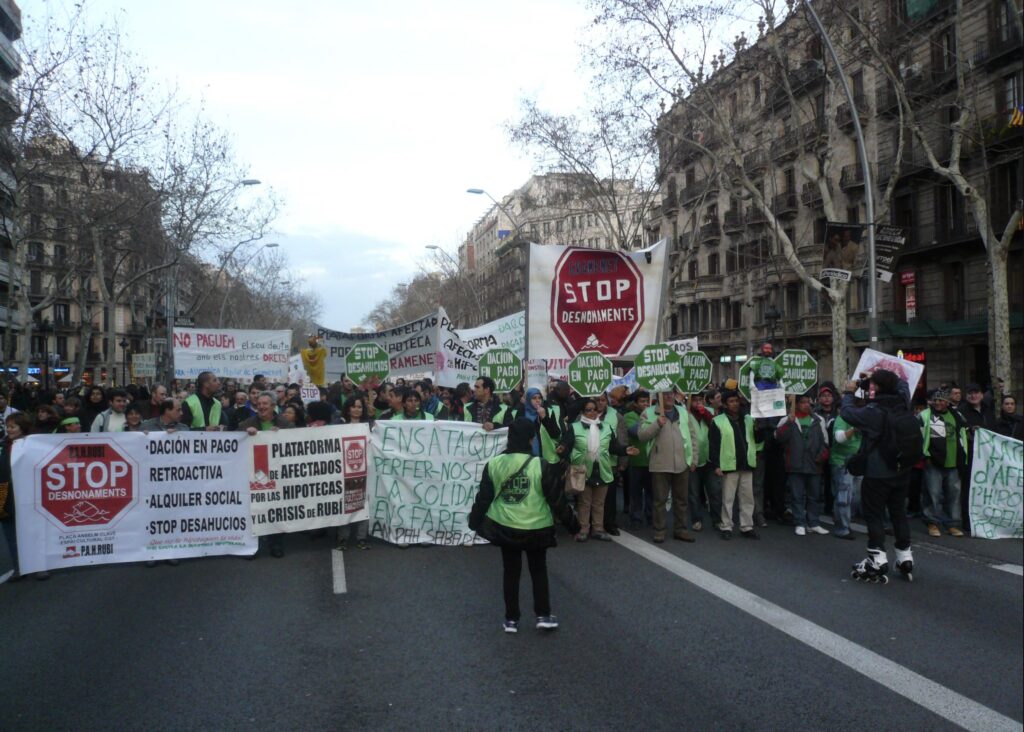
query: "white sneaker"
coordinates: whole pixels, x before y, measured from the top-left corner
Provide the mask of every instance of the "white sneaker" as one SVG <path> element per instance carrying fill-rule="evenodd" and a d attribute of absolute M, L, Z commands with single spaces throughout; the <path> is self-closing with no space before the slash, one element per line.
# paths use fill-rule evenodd
<path fill-rule="evenodd" d="M 795 534 L 798 536 L 804 536 L 806 535 L 806 531 L 805 527 L 801 526 L 797 526 L 796 528 L 795 526 Z"/>
<path fill-rule="evenodd" d="M 809 531 L 819 535 L 827 535 L 831 532 L 819 525 L 815 526 L 809 527 Z"/>

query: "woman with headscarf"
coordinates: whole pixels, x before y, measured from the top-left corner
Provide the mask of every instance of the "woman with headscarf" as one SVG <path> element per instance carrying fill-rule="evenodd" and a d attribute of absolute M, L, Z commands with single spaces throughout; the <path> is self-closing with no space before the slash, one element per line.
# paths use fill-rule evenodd
<path fill-rule="evenodd" d="M 581 530 L 574 539 L 579 542 L 587 541 L 590 534 L 595 540 L 610 541 L 611 537 L 603 528 L 604 503 L 609 484 L 614 478 L 612 456 L 635 456 L 641 454 L 638 448 L 624 446 L 618 441 L 610 424 L 600 419 L 596 400 L 588 398 L 582 401 L 578 419 L 572 423 L 571 428 L 563 436 L 559 449 L 570 454 L 570 463 L 575 466 L 585 466 L 586 476 L 584 491 L 576 498 Z"/>
<path fill-rule="evenodd" d="M 532 455 L 542 457 L 547 463 L 556 463 L 560 461 L 561 457 L 557 449 L 561 431 L 555 416 L 543 406 L 544 400 L 540 390 L 536 388 L 529 388 L 526 393 L 522 406 L 523 417 L 534 424 L 537 434 L 532 443 Z"/>
<path fill-rule="evenodd" d="M 554 631 L 558 626 L 558 620 L 551 612 L 546 562 L 546 550 L 557 545 L 554 524 L 556 515 L 571 533 L 577 533 L 581 528 L 570 505 L 565 501 L 562 486 L 565 462 L 548 463 L 533 454 L 534 442 L 537 436 L 535 424 L 526 418 L 518 418 L 509 426 L 507 450 L 488 462 L 483 473 L 478 493 L 469 517 L 469 527 L 501 549 L 503 566 L 503 586 L 505 605 L 504 632 L 517 633 L 520 619 L 519 588 L 522 565 L 522 552 L 526 553 L 532 583 L 537 629 Z"/>
<path fill-rule="evenodd" d="M 85 402 L 82 405 L 79 414 L 80 422 L 85 430 L 89 430 L 96 416 L 107 410 L 109 406 L 104 389 L 98 386 L 94 386 L 89 389 Z"/>

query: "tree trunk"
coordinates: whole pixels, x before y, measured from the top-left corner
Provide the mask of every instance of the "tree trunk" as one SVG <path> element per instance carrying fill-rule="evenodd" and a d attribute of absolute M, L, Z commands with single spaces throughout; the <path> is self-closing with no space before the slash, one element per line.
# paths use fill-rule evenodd
<path fill-rule="evenodd" d="M 1009 393 L 1013 390 L 1011 363 L 1010 319 L 1007 287 L 1008 283 L 1007 260 L 1009 249 L 1000 242 L 991 242 L 988 251 L 989 270 L 991 277 L 989 291 L 990 303 L 990 352 L 989 356 L 990 366 L 990 377 L 994 386 L 996 376 L 1004 380 L 1003 393 Z M 994 394 L 996 400 L 1000 398 L 1000 394 Z"/>
<path fill-rule="evenodd" d="M 840 389 L 851 375 L 848 356 L 847 319 L 848 315 L 845 293 L 846 287 L 839 286 L 837 296 L 829 295 L 832 317 L 832 380 Z"/>
<path fill-rule="evenodd" d="M 93 331 L 91 317 L 87 320 L 83 314 L 81 325 L 80 345 L 76 356 L 74 369 L 72 379 L 72 384 L 76 384 L 83 380 L 86 369 L 86 363 L 88 354 L 91 347 L 91 340 Z"/>

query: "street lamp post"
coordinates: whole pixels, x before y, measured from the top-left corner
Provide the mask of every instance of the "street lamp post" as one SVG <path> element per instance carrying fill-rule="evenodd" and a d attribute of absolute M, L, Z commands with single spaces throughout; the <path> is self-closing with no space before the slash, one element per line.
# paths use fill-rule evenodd
<path fill-rule="evenodd" d="M 768 323 L 770 332 L 769 341 L 774 341 L 775 337 L 775 330 L 778 323 L 782 316 L 776 307 L 774 303 L 770 303 L 765 313 L 765 318 Z"/>
<path fill-rule="evenodd" d="M 43 360 L 42 364 L 43 390 L 46 391 L 49 389 L 49 360 L 48 341 L 50 328 L 50 324 L 49 320 L 45 319 L 40 322 L 39 329 L 42 335 L 43 347 Z"/>
<path fill-rule="evenodd" d="M 127 377 L 127 357 L 130 344 L 128 340 L 123 338 L 118 344 L 122 350 L 122 386 L 126 385 L 128 380 Z"/>
<path fill-rule="evenodd" d="M 467 274 L 464 276 L 467 283 L 473 296 L 481 323 L 483 322 L 484 314 L 482 303 L 477 290 L 470 276 Z M 426 249 L 438 252 L 455 266 L 457 275 L 461 278 L 463 274 L 457 260 L 449 253 L 438 245 L 430 244 L 425 246 Z"/>
<path fill-rule="evenodd" d="M 497 206 L 499 210 L 503 212 L 513 225 L 514 231 L 514 240 L 518 240 L 521 236 L 521 227 L 516 217 L 512 215 L 510 211 L 501 203 L 493 197 L 490 193 L 483 189 L 479 188 L 468 188 L 467 193 L 478 195 L 484 195 L 489 199 Z"/>
<path fill-rule="evenodd" d="M 233 280 L 231 280 L 229 275 L 225 288 L 225 292 L 220 311 L 218 321 L 218 328 L 221 328 L 223 323 L 227 300 L 233 285 Z M 262 250 L 280 247 L 278 243 L 266 243 L 255 251 L 245 262 L 239 270 L 239 276 L 241 276 L 252 261 Z M 228 255 L 222 267 L 222 272 L 226 267 L 228 262 L 234 255 L 239 246 L 246 242 L 241 242 L 234 247 Z"/>

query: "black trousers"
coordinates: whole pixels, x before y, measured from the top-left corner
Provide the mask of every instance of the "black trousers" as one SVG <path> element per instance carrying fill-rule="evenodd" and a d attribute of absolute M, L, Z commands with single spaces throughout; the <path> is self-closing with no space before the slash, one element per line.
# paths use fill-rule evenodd
<path fill-rule="evenodd" d="M 898 477 L 882 479 L 865 477 L 862 484 L 861 495 L 862 508 L 869 535 L 868 548 L 885 550 L 885 513 L 887 508 L 892 522 L 896 549 L 908 549 L 911 545 L 909 521 L 907 515 L 906 506 L 910 475 L 909 473 Z"/>
<path fill-rule="evenodd" d="M 617 523 L 617 500 L 619 489 L 622 485 L 623 478 L 623 474 L 615 470 L 613 479 L 608 485 L 603 511 L 603 527 L 606 532 L 618 528 Z"/>
<path fill-rule="evenodd" d="M 519 621 L 520 617 L 519 590 L 522 567 L 522 550 L 502 547 L 501 551 L 504 572 L 503 577 L 503 586 L 507 620 Z M 551 614 L 546 559 L 546 548 L 526 550 L 528 565 L 531 577 L 534 601 L 534 611 L 537 616 L 546 616 Z"/>

